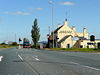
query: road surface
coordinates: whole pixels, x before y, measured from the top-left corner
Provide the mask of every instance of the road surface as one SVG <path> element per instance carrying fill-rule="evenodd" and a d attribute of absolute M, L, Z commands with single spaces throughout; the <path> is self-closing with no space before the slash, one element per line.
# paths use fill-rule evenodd
<path fill-rule="evenodd" d="M 100 75 L 100 54 L 98 53 L 89 53 L 73 52 L 63 52 L 59 51 L 61 52 L 53 51 L 42 50 L 30 49 L 19 49 L 13 48 L 10 48 L 6 49 L 0 49 L 0 75 Z"/>

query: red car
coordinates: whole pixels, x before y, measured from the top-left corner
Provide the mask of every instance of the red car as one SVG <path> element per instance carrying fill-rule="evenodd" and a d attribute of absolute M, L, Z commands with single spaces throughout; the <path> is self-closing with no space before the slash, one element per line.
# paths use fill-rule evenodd
<path fill-rule="evenodd" d="M 23 46 L 23 48 L 31 48 L 31 46 Z"/>

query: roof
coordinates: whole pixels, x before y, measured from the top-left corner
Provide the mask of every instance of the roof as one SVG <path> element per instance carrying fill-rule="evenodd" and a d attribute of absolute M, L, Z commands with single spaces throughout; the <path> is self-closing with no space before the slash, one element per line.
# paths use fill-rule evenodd
<path fill-rule="evenodd" d="M 59 27 L 55 30 L 54 29 L 54 33 L 55 33 L 60 29 L 64 26 L 63 25 Z"/>
<path fill-rule="evenodd" d="M 60 43 L 67 39 L 67 38 L 71 36 L 72 35 L 68 35 L 64 37 L 57 43 Z"/>
<path fill-rule="evenodd" d="M 96 39 L 94 40 L 99 41 L 100 39 Z M 89 39 L 82 39 L 85 40 L 91 40 Z"/>

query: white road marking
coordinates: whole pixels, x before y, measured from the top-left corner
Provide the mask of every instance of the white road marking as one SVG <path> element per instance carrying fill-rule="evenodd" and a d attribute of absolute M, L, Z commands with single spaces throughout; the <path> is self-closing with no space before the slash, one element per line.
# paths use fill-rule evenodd
<path fill-rule="evenodd" d="M 71 62 L 69 63 L 77 65 L 87 68 L 94 70 L 100 71 L 100 69 L 99 69 L 92 67 L 84 65 L 78 64 L 80 63 Z"/>
<path fill-rule="evenodd" d="M 39 61 L 41 59 L 36 58 L 39 56 L 32 56 L 35 60 Z"/>
<path fill-rule="evenodd" d="M 95 68 L 93 67 L 81 65 L 82 66 L 88 68 L 95 70 L 100 71 L 100 69 Z"/>
<path fill-rule="evenodd" d="M 72 64 L 79 65 L 79 63 L 71 62 L 70 63 Z"/>
<path fill-rule="evenodd" d="M 37 55 L 33 56 L 37 58 L 38 56 Z"/>
<path fill-rule="evenodd" d="M 23 58 L 19 55 L 18 56 L 23 62 Z"/>
<path fill-rule="evenodd" d="M 0 56 L 0 63 L 2 60 L 3 56 Z"/>

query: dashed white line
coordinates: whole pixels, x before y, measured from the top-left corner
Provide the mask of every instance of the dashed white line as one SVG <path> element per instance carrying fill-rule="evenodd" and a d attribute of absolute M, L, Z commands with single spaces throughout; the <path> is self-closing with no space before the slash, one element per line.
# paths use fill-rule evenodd
<path fill-rule="evenodd" d="M 0 63 L 2 60 L 3 56 L 0 56 Z"/>
<path fill-rule="evenodd" d="M 99 69 L 92 67 L 83 65 L 79 65 L 87 68 L 89 68 L 95 70 L 100 71 L 100 69 Z"/>
<path fill-rule="evenodd" d="M 36 58 L 39 56 L 32 56 L 35 60 L 39 61 L 41 59 Z"/>
<path fill-rule="evenodd" d="M 99 69 L 92 67 L 84 65 L 78 64 L 80 63 L 71 62 L 69 63 L 77 65 L 87 68 L 94 70 L 100 71 L 100 69 Z"/>
<path fill-rule="evenodd" d="M 79 65 L 79 63 L 71 62 L 70 63 L 72 64 Z"/>
<path fill-rule="evenodd" d="M 19 55 L 18 56 L 23 62 L 23 58 Z"/>

